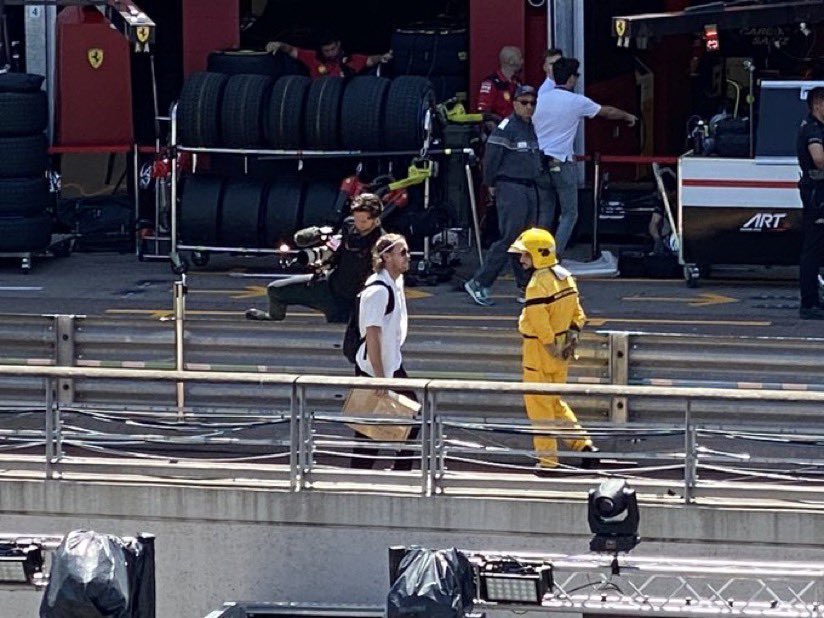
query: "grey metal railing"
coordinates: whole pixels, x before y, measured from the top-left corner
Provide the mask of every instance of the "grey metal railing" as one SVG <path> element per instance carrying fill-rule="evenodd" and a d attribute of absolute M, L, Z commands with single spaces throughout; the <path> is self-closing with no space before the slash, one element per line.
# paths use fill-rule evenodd
<path fill-rule="evenodd" d="M 441 409 L 441 398 L 470 391 L 482 396 L 494 393 L 639 398 L 680 402 L 683 420 L 677 425 L 639 423 L 587 425 L 587 429 L 602 445 L 651 443 L 630 453 L 608 448 L 598 456 L 615 461 L 597 475 L 628 477 L 646 498 L 682 501 L 745 495 L 824 505 L 824 460 L 820 455 L 824 431 L 816 426 L 824 393 L 763 390 L 568 384 L 554 385 L 453 380 L 377 379 L 331 376 L 130 369 L 0 366 L 0 377 L 21 377 L 41 382 L 41 405 L 0 432 L 0 460 L 7 469 L 39 470 L 47 478 L 66 478 L 73 475 L 134 475 L 173 482 L 177 479 L 254 479 L 256 486 L 281 487 L 296 491 L 339 488 L 341 483 L 354 483 L 366 491 L 389 487 L 426 496 L 441 494 L 477 494 L 479 488 L 505 495 L 540 492 L 582 492 L 591 487 L 593 473 L 568 465 L 560 465 L 552 479 L 526 474 L 537 457 L 528 441 L 536 433 L 564 438 L 576 430 L 552 424 L 531 425 L 523 419 L 458 417 Z M 412 450 L 421 470 L 394 473 L 382 470 L 351 470 L 342 460 L 356 443 L 347 431 L 330 432 L 328 426 L 354 422 L 411 423 L 407 420 L 349 417 L 316 410 L 313 399 L 329 388 L 391 388 L 416 391 L 422 404 L 418 438 L 403 448 Z M 163 409 L 90 411 L 60 404 L 53 392 L 63 380 L 106 381 L 132 385 L 185 383 L 188 389 L 202 385 L 233 384 L 249 389 L 280 389 L 288 392 L 289 409 L 277 411 L 264 399 L 257 402 L 258 412 L 182 410 L 173 405 Z M 701 423 L 691 411 L 699 401 L 723 401 L 730 405 L 791 402 L 805 408 L 810 424 L 789 429 Z M 398 450 L 398 444 L 369 443 L 372 447 Z M 559 451 L 560 457 L 590 455 Z M 735 452 L 731 444 L 748 444 L 747 448 Z M 90 423 L 80 423 L 75 416 L 85 414 Z M 494 441 L 484 443 L 483 434 L 494 435 Z M 262 432 L 239 437 L 242 430 Z"/>
<path fill-rule="evenodd" d="M 0 362 L 7 364 L 173 369 L 179 359 L 175 333 L 182 332 L 183 364 L 187 369 L 295 373 L 350 374 L 352 369 L 340 352 L 343 326 L 301 322 L 255 323 L 242 320 L 239 313 L 237 321 L 187 320 L 182 329 L 177 322 L 77 316 L 1 316 L 0 321 Z M 570 382 L 582 384 L 693 386 L 779 390 L 792 389 L 824 391 L 824 339 L 668 335 L 586 331 L 579 349 L 581 358 L 571 366 Z M 428 326 L 424 329 L 412 328 L 404 351 L 405 365 L 412 376 L 440 379 L 520 380 L 520 341 L 516 333 L 495 329 Z M 149 406 L 177 404 L 181 394 L 172 383 L 153 383 L 136 387 L 116 381 L 62 380 L 56 397 L 62 405 L 117 406 L 124 399 Z M 682 409 L 673 403 L 619 396 L 580 397 L 569 396 L 580 416 L 589 420 L 679 421 Z M 454 414 L 495 415 L 502 409 L 520 405 L 517 396 L 501 393 L 479 395 L 467 391 L 453 394 L 441 404 Z M 240 408 L 254 404 L 247 389 L 201 384 L 184 392 L 186 404 L 215 408 Z M 39 386 L 28 377 L 0 376 L 0 400 L 21 403 L 37 401 L 40 397 Z M 798 410 L 793 402 L 772 402 L 768 411 L 761 402 L 753 402 L 753 415 L 770 411 L 792 419 Z M 698 406 L 694 412 L 722 418 L 733 411 L 723 401 L 714 401 L 710 407 Z M 346 393 L 331 386 L 326 393 L 328 400 L 339 401 Z M 288 397 L 271 401 L 275 406 L 287 407 Z"/>

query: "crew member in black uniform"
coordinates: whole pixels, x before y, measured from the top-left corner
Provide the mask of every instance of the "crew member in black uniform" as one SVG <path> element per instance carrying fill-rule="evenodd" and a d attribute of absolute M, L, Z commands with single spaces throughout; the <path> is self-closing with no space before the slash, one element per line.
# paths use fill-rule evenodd
<path fill-rule="evenodd" d="M 798 134 L 797 147 L 797 154 L 802 173 L 799 187 L 803 208 L 803 238 L 800 261 L 800 276 L 799 281 L 801 300 L 800 319 L 824 319 L 824 306 L 821 302 L 818 289 L 819 269 L 824 261 L 824 87 L 816 87 L 809 91 L 807 99 L 809 114 L 802 123 Z"/>
<path fill-rule="evenodd" d="M 380 218 L 383 210 L 383 203 L 377 195 L 365 193 L 353 198 L 351 205 L 351 216 L 345 219 L 340 231 L 339 245 L 326 262 L 317 265 L 317 272 L 309 275 L 299 275 L 273 281 L 266 287 L 269 300 L 269 310 L 265 311 L 255 308 L 248 309 L 245 314 L 248 319 L 280 321 L 285 319 L 288 305 L 293 304 L 306 306 L 322 311 L 328 322 L 346 323 L 353 309 L 355 300 L 365 281 L 372 272 L 372 247 L 383 234 Z"/>
<path fill-rule="evenodd" d="M 522 231 L 535 224 L 537 216 L 538 199 L 535 181 L 542 172 L 542 158 L 532 121 L 537 95 L 535 88 L 528 85 L 520 85 L 516 90 L 514 113 L 503 120 L 487 140 L 484 162 L 484 181 L 496 199 L 500 238 L 490 246 L 483 264 L 463 287 L 476 303 L 482 306 L 492 306 L 489 290 L 508 261 L 512 264 L 517 285 L 522 295 L 530 278 L 512 254 L 507 253 L 509 247 Z"/>

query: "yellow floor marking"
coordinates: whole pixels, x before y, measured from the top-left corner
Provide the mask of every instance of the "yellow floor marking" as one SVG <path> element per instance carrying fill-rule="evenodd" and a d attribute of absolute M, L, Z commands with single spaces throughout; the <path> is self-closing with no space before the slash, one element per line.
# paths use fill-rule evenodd
<path fill-rule="evenodd" d="M 701 293 L 696 297 L 666 297 L 644 296 L 638 296 L 622 297 L 622 301 L 635 302 L 660 302 L 685 303 L 693 307 L 701 307 L 713 305 L 726 304 L 739 302 L 737 299 L 719 294 L 711 293 Z"/>
<path fill-rule="evenodd" d="M 772 326 L 772 321 L 703 320 L 654 319 L 634 318 L 588 318 L 587 326 L 597 327 L 602 326 L 607 323 L 624 323 L 647 324 L 690 325 L 727 326 Z"/>
<path fill-rule="evenodd" d="M 262 297 L 266 297 L 266 286 L 250 285 L 252 286 L 245 286 L 242 290 L 238 289 L 203 289 L 189 288 L 187 293 L 196 294 L 225 295 L 234 299 L 246 299 Z M 424 292 L 419 290 L 406 288 L 405 291 L 405 297 L 411 300 L 432 297 L 432 293 Z"/>

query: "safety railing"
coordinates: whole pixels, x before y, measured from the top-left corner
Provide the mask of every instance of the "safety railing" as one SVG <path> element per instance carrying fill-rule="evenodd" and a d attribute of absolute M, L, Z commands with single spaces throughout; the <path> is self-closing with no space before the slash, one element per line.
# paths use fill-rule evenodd
<path fill-rule="evenodd" d="M 131 369 L 0 366 L 0 377 L 16 376 L 40 381 L 43 390 L 41 405 L 0 415 L 0 460 L 6 469 L 36 470 L 46 478 L 134 476 L 167 482 L 200 480 L 238 484 L 249 478 L 257 486 L 296 490 L 357 488 L 363 491 L 391 490 L 428 496 L 440 494 L 477 495 L 480 491 L 506 496 L 582 492 L 591 487 L 593 474 L 629 478 L 645 499 L 681 502 L 748 495 L 811 507 L 824 506 L 824 460 L 820 453 L 824 435 L 818 419 L 824 393 L 756 390 L 600 385 L 559 385 L 449 380 L 381 379 L 329 376 Z M 604 450 L 596 455 L 559 450 L 560 465 L 547 476 L 532 474 L 535 461 L 549 453 L 534 452 L 530 439 L 538 434 L 563 440 L 582 431 L 551 423 L 531 424 L 522 418 L 474 418 L 449 414 L 441 404 L 450 397 L 470 391 L 482 396 L 504 393 L 520 397 L 529 394 L 593 397 L 630 397 L 668 401 L 682 408 L 681 423 L 586 424 L 586 430 Z M 85 381 L 110 380 L 122 385 L 183 384 L 192 389 L 209 384 L 235 384 L 255 394 L 257 411 L 207 411 L 195 409 L 89 410 L 60 405 L 55 395 L 57 383 L 64 380 Z M 328 388 L 349 390 L 354 387 L 414 390 L 423 406 L 416 419 L 357 417 L 317 409 Z M 367 441 L 369 448 L 393 451 L 375 461 L 398 460 L 397 449 L 409 450 L 413 471 L 350 469 L 353 448 L 366 446 L 344 424 L 369 423 L 417 425 L 419 436 L 404 444 Z M 698 403 L 718 401 L 746 408 L 755 403 L 775 405 L 787 401 L 803 408 L 807 421 L 789 429 L 779 424 L 757 427 L 733 421 L 723 424 L 704 422 L 693 413 Z M 569 463 L 574 458 L 597 458 L 602 460 L 597 472 Z M 289 398 L 287 409 L 271 407 L 270 395 L 278 390 Z"/>
<path fill-rule="evenodd" d="M 344 375 L 353 371 L 341 354 L 342 326 L 285 322 L 277 324 L 189 319 L 185 321 L 129 320 L 105 317 L 4 315 L 0 321 L 1 364 L 160 369 L 174 369 L 180 357 L 185 369 L 287 373 L 324 373 Z M 571 365 L 570 383 L 799 390 L 824 390 L 824 342 L 820 339 L 740 337 L 585 331 L 579 350 L 580 359 Z M 405 365 L 412 376 L 437 378 L 520 381 L 521 343 L 517 334 L 494 329 L 442 327 L 428 323 L 426 329 L 412 329 L 404 351 Z M 118 407 L 125 399 L 131 405 L 161 406 L 178 405 L 179 392 L 175 385 L 160 383 L 136 385 L 82 378 L 61 380 L 56 397 L 61 405 Z M 582 398 L 571 394 L 571 401 L 584 419 L 600 421 L 668 421 L 681 419 L 681 409 L 666 402 L 620 396 Z M 444 409 L 452 413 L 480 416 L 500 414 L 501 410 L 520 407 L 519 397 L 501 392 L 481 395 L 469 390 L 444 401 Z M 202 384 L 185 388 L 184 402 L 201 408 L 236 409 L 253 404 L 247 391 L 236 386 Z M 17 376 L 0 376 L 0 400 L 9 404 L 25 404 L 41 400 L 41 389 L 33 379 Z M 771 413 L 791 420 L 797 412 L 793 402 L 753 403 L 753 414 Z M 731 413 L 742 414 L 717 400 L 710 405 L 701 404 L 695 412 L 722 419 Z M 324 394 L 337 407 L 346 391 L 330 386 Z M 288 398 L 276 393 L 270 404 L 282 408 L 288 406 Z"/>

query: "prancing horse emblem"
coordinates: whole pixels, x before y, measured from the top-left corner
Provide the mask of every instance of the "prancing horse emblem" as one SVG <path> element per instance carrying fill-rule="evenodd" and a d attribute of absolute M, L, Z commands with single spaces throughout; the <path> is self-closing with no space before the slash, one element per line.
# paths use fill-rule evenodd
<path fill-rule="evenodd" d="M 615 29 L 616 35 L 621 37 L 625 34 L 627 26 L 627 22 L 623 19 L 619 19 L 615 21 Z"/>
<path fill-rule="evenodd" d="M 99 48 L 91 48 L 87 50 L 87 58 L 90 65 L 94 70 L 98 69 L 102 65 L 104 57 L 104 51 Z"/>

